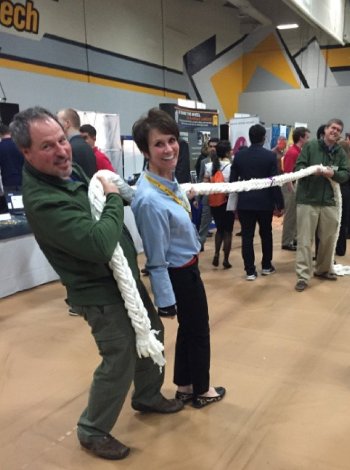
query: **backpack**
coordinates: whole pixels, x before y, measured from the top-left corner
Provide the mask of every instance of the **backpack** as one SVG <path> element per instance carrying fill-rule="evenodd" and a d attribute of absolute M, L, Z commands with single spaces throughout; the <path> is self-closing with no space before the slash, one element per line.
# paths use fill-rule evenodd
<path fill-rule="evenodd" d="M 223 193 L 217 193 L 215 194 L 209 194 L 208 198 L 209 206 L 212 207 L 218 207 L 226 203 L 228 199 L 228 198 L 227 194 Z M 221 169 L 216 171 L 215 175 L 210 177 L 210 182 L 215 183 L 220 183 L 225 182 L 223 172 L 224 168 L 229 165 L 228 164 Z"/>

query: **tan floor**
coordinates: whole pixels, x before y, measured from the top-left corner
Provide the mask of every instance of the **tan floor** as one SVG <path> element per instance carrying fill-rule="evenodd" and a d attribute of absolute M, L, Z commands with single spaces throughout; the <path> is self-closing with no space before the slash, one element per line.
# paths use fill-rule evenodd
<path fill-rule="evenodd" d="M 99 360 L 93 340 L 82 318 L 68 316 L 64 301 L 64 290 L 57 282 L 0 300 L 0 329 L 0 470 L 106 470 L 111 468 L 186 470 L 199 469 L 268 470 L 313 470 L 350 469 L 350 278 L 342 277 L 336 282 L 313 280 L 309 289 L 302 293 L 295 293 L 294 254 L 280 250 L 281 221 L 275 221 L 275 274 L 249 283 L 245 281 L 240 253 L 240 237 L 234 237 L 231 260 L 234 266 L 231 270 L 216 269 L 211 266 L 214 239 L 209 239 L 200 262 L 210 304 L 212 343 L 212 383 L 227 387 L 227 395 L 222 402 L 200 410 L 188 407 L 180 413 L 171 416 L 141 415 L 132 410 L 128 398 L 113 434 L 132 448 L 130 456 L 122 462 L 111 462 L 95 458 L 80 449 L 75 434 L 75 423 L 86 402 L 91 375 Z M 172 368 L 176 322 L 166 321 L 166 352 L 168 363 L 164 392 L 169 397 L 173 395 Z M 350 265 L 350 254 L 338 260 L 345 264 Z M 257 240 L 256 251 L 260 251 Z"/>

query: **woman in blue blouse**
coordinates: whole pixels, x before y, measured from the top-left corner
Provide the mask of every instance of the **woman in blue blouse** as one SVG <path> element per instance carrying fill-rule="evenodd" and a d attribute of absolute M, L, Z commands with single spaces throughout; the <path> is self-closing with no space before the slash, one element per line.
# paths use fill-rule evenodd
<path fill-rule="evenodd" d="M 133 127 L 133 138 L 148 162 L 148 167 L 139 179 L 138 188 L 132 206 L 138 228 L 141 235 L 147 260 L 146 267 L 150 274 L 151 285 L 157 307 L 160 316 L 173 318 L 177 315 L 178 325 L 175 355 L 174 382 L 177 386 L 176 397 L 186 402 L 192 402 L 194 407 L 199 408 L 223 399 L 226 390 L 222 387 L 211 387 L 209 380 L 210 356 L 210 336 L 208 308 L 205 290 L 198 267 L 198 254 L 201 247 L 196 230 L 190 219 L 190 205 L 186 195 L 177 182 L 174 175 L 179 153 L 179 132 L 176 122 L 165 112 L 155 108 L 149 111 L 147 115 L 136 122 Z"/>

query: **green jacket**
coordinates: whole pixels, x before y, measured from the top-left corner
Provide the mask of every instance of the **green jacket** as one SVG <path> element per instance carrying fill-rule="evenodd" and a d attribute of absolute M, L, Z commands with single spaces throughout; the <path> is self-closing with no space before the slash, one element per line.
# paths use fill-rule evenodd
<path fill-rule="evenodd" d="M 68 302 L 72 305 L 102 305 L 113 304 L 122 302 L 121 295 L 108 264 L 119 241 L 136 280 L 140 277 L 136 259 L 136 251 L 130 235 L 123 223 L 123 199 L 117 194 L 108 194 L 105 206 L 98 222 L 92 219 L 88 197 L 88 187 L 89 181 L 81 168 L 73 164 L 72 180 L 64 180 L 41 173 L 26 162 L 23 173 L 23 200 L 27 218 L 38 243 L 50 263 L 60 277 L 67 290 Z"/>
<path fill-rule="evenodd" d="M 335 182 L 342 183 L 346 182 L 349 178 L 349 168 L 348 157 L 342 148 L 336 144 L 330 152 L 322 140 L 312 140 L 305 144 L 296 162 L 295 171 L 306 168 L 313 165 L 322 164 L 333 168 L 335 174 L 332 178 Z M 334 193 L 331 184 L 328 179 L 323 176 L 312 175 L 298 180 L 296 195 L 296 200 L 297 204 L 303 204 L 321 206 L 335 206 Z"/>

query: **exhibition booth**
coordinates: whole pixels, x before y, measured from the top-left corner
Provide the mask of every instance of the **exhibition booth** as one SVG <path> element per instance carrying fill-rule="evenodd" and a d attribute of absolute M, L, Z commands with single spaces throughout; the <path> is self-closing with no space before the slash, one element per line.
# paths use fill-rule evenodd
<path fill-rule="evenodd" d="M 58 280 L 58 276 L 44 256 L 31 232 L 23 212 L 22 214 L 9 214 L 9 218 L 0 220 L 0 298 L 46 283 Z M 100 149 L 107 154 L 117 172 L 126 180 L 132 180 L 135 175 L 139 176 L 143 166 L 143 156 L 138 150 L 130 135 L 121 137 L 119 115 L 115 114 L 106 114 L 94 112 L 78 111 L 82 123 L 89 123 L 97 129 L 97 144 Z M 219 137 L 218 113 L 216 110 L 196 109 L 169 103 L 163 103 L 159 107 L 172 115 L 179 127 L 180 133 L 180 140 L 186 142 L 189 149 L 190 167 L 193 168 L 203 144 L 211 137 Z M 247 140 L 247 131 L 252 123 L 259 120 L 256 116 L 247 120 L 234 121 L 230 123 L 230 138 L 234 140 L 233 144 L 241 142 L 245 136 L 244 145 Z M 124 221 L 132 236 L 138 254 L 143 251 L 142 241 L 138 232 L 133 214 L 130 207 L 126 206 L 124 210 Z"/>
<path fill-rule="evenodd" d="M 21 236 L 0 240 L 0 257 L 1 261 L 0 276 L 0 298 L 8 296 L 17 292 L 35 287 L 59 279 L 56 273 L 51 267 L 47 260 L 40 249 L 32 234 L 28 234 Z"/>
<path fill-rule="evenodd" d="M 58 280 L 58 276 L 46 259 L 32 234 L 23 210 L 22 214 L 2 214 L 0 222 L 0 298 L 46 283 Z M 141 174 L 143 166 L 143 157 L 130 136 L 120 136 L 120 120 L 118 114 L 107 114 L 94 112 L 78 111 L 82 124 L 91 124 L 97 129 L 97 145 L 110 159 L 117 172 L 126 180 L 133 180 L 133 176 Z M 192 109 L 177 105 L 164 103 L 161 107 L 172 115 L 179 126 L 181 139 L 188 143 L 192 159 L 191 166 L 195 163 L 204 142 L 211 137 L 218 137 L 218 111 L 201 109 Z M 142 241 L 138 232 L 133 214 L 130 207 L 126 206 L 124 210 L 124 222 L 133 238 L 138 254 L 143 251 Z"/>
<path fill-rule="evenodd" d="M 0 221 L 0 298 L 8 296 L 20 291 L 32 288 L 36 286 L 58 280 L 58 276 L 49 263 L 39 247 L 32 233 L 24 215 L 20 216 L 16 216 L 12 215 L 10 219 Z M 130 232 L 135 244 L 136 249 L 138 253 L 143 252 L 142 242 L 136 227 L 135 221 L 130 207 L 124 207 L 124 222 Z"/>

